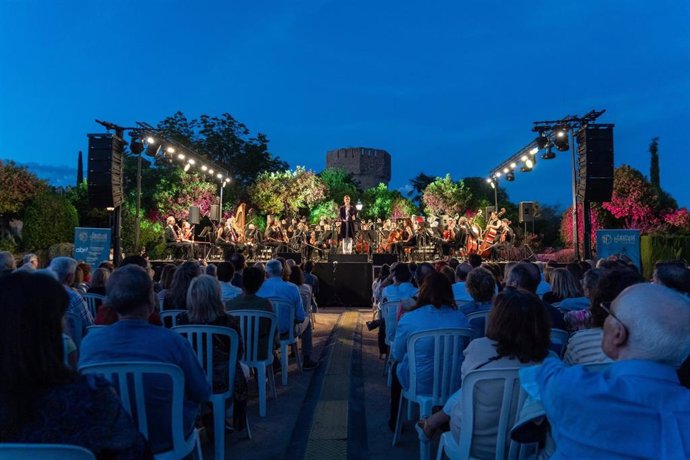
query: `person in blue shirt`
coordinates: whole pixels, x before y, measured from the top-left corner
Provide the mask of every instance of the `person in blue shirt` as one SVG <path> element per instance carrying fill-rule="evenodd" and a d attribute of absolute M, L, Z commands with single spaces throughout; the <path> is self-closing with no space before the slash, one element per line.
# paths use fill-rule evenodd
<path fill-rule="evenodd" d="M 267 278 L 261 286 L 256 295 L 263 298 L 274 299 L 287 303 L 294 309 L 294 320 L 295 324 L 288 324 L 289 320 L 289 311 L 278 309 L 279 330 L 281 335 L 287 335 L 290 327 L 295 327 L 295 334 L 301 337 L 302 342 L 303 364 L 303 370 L 312 370 L 318 367 L 319 363 L 311 359 L 312 349 L 312 327 L 309 316 L 305 312 L 299 292 L 298 287 L 293 284 L 283 280 L 283 273 L 284 269 L 283 265 L 279 260 L 273 259 L 266 263 L 266 272 Z"/>
<path fill-rule="evenodd" d="M 413 333 L 429 330 L 451 328 L 469 328 L 469 324 L 465 315 L 456 308 L 454 301 L 450 281 L 444 276 L 436 271 L 425 277 L 414 309 L 404 314 L 398 323 L 394 341 L 391 348 L 392 358 L 396 363 L 393 369 L 393 380 L 391 388 L 391 406 L 389 426 L 394 431 L 398 409 L 401 390 L 409 388 L 409 367 L 407 355 L 407 340 Z M 417 394 L 430 394 L 433 377 L 433 341 L 420 342 L 417 351 Z"/>
<path fill-rule="evenodd" d="M 417 289 L 411 282 L 411 273 L 408 265 L 404 263 L 398 263 L 393 270 L 393 284 L 388 286 L 383 289 L 381 298 L 383 302 L 392 301 L 397 301 L 414 297 L 417 293 Z"/>
<path fill-rule="evenodd" d="M 106 304 L 117 311 L 120 320 L 110 326 L 92 331 L 82 341 L 79 365 L 118 361 L 145 361 L 171 363 L 180 367 L 184 374 L 185 394 L 183 413 L 183 421 L 186 433 L 191 433 L 201 403 L 208 401 L 211 393 L 211 387 L 201 366 L 189 342 L 179 334 L 159 326 L 148 324 L 148 318 L 157 303 L 152 280 L 144 268 L 134 265 L 128 265 L 115 271 L 108 280 L 106 287 Z M 146 402 L 150 445 L 154 454 L 172 449 L 170 425 L 172 393 L 170 379 L 151 376 L 145 382 L 145 393 L 150 396 Z"/>
<path fill-rule="evenodd" d="M 667 459 L 690 458 L 690 392 L 680 385 L 676 370 L 690 353 L 690 299 L 665 287 L 651 284 L 637 284 L 627 288 L 609 305 L 601 306 L 610 312 L 604 323 L 603 350 L 614 362 L 600 372 L 589 371 L 580 366 L 567 367 L 559 360 L 550 358 L 541 366 L 525 369 L 520 372 L 522 384 L 531 396 L 541 400 L 551 427 L 556 449 L 551 459 L 574 458 L 603 459 L 644 458 Z"/>

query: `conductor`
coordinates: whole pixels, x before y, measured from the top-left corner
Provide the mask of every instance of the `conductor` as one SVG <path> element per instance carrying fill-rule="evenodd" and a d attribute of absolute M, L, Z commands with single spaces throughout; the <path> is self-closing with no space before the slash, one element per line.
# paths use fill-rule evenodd
<path fill-rule="evenodd" d="M 353 239 L 355 236 L 355 227 L 354 223 L 357 218 L 357 213 L 355 207 L 350 205 L 350 197 L 347 195 L 344 196 L 344 205 L 339 208 L 339 219 L 341 223 L 339 233 L 339 237 L 342 241 L 342 248 L 343 254 L 352 254 L 353 243 Z"/>

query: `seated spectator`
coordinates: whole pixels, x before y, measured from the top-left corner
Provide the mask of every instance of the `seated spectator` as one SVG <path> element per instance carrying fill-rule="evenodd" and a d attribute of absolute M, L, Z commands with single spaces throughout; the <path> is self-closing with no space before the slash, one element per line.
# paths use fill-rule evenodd
<path fill-rule="evenodd" d="M 475 253 L 469 255 L 467 261 L 471 266 L 473 269 L 476 268 L 480 267 L 482 263 L 482 257 L 479 255 Z"/>
<path fill-rule="evenodd" d="M 312 327 L 309 316 L 305 312 L 298 288 L 293 284 L 283 280 L 284 272 L 284 265 L 278 259 L 272 259 L 266 265 L 266 273 L 268 277 L 263 284 L 257 293 L 258 296 L 268 299 L 275 299 L 280 300 L 290 305 L 294 310 L 294 324 L 288 324 L 288 318 L 287 313 L 278 312 L 279 328 L 281 336 L 287 337 L 290 328 L 295 328 L 295 335 L 300 337 L 302 342 L 303 366 L 303 370 L 312 370 L 318 367 L 319 363 L 311 359 L 312 349 Z"/>
<path fill-rule="evenodd" d="M 17 270 L 28 271 L 34 271 L 38 269 L 39 264 L 39 260 L 37 254 L 29 253 L 23 256 L 21 268 L 20 266 Z"/>
<path fill-rule="evenodd" d="M 165 295 L 163 305 L 163 310 L 178 309 L 186 309 L 187 292 L 192 280 L 201 274 L 199 263 L 193 261 L 188 261 L 181 264 L 177 269 L 174 274 L 171 287 Z"/>
<path fill-rule="evenodd" d="M 83 262 L 79 262 L 76 269 L 75 274 L 75 278 L 72 287 L 78 292 L 82 295 L 86 293 L 90 285 L 91 277 L 91 270 L 90 265 Z"/>
<path fill-rule="evenodd" d="M 98 267 L 99 268 L 104 268 L 108 270 L 111 274 L 115 269 L 114 265 L 112 262 L 106 261 L 108 262 L 101 262 Z"/>
<path fill-rule="evenodd" d="M 561 302 L 565 299 L 583 299 L 585 306 L 588 305 L 588 300 L 584 298 L 581 286 L 571 272 L 564 268 L 557 268 L 552 271 L 550 281 L 551 290 L 542 295 L 542 300 L 547 303 L 556 304 Z"/>
<path fill-rule="evenodd" d="M 506 287 L 513 287 L 520 288 L 539 295 L 537 289 L 540 284 L 541 276 L 539 269 L 535 264 L 528 262 L 521 262 L 511 267 L 510 272 L 507 272 L 505 281 Z M 552 327 L 564 330 L 566 326 L 563 315 L 558 309 L 547 303 L 545 305 L 550 316 Z"/>
<path fill-rule="evenodd" d="M 559 306 L 562 311 L 567 311 L 564 315 L 564 319 L 566 323 L 566 330 L 570 332 L 588 328 L 590 325 L 591 312 L 590 307 L 592 304 L 592 294 L 593 290 L 601 278 L 608 270 L 598 268 L 594 268 L 585 272 L 583 279 L 583 294 L 588 303 L 586 307 L 580 307 L 580 309 L 573 309 L 574 305 L 570 305 L 569 299 L 565 299 Z"/>
<path fill-rule="evenodd" d="M 690 352 L 690 299 L 666 287 L 652 284 L 637 284 L 626 289 L 609 305 L 604 307 L 609 313 L 604 323 L 603 348 L 607 356 L 615 361 L 605 369 L 594 373 L 581 366 L 568 367 L 558 359 L 546 359 L 542 366 L 524 369 L 520 373 L 521 383 L 532 397 L 541 400 L 549 422 L 556 449 L 553 458 L 690 458 L 690 392 L 680 384 L 675 370 Z"/>
<path fill-rule="evenodd" d="M 218 278 L 218 268 L 216 264 L 211 263 L 206 265 L 204 272 L 207 275 L 211 276 L 216 279 Z"/>
<path fill-rule="evenodd" d="M 411 279 L 411 274 L 408 266 L 404 263 L 399 263 L 393 268 L 392 275 L 393 284 L 383 288 L 381 296 L 383 302 L 392 301 L 397 301 L 411 298 L 416 295 L 417 290 L 410 281 Z"/>
<path fill-rule="evenodd" d="M 62 320 L 71 299 L 59 282 L 44 274 L 35 274 L 22 271 L 0 278 L 0 303 L 3 307 L 3 320 L 0 324 L 0 347 L 4 356 L 0 363 L 0 443 L 55 443 L 77 445 L 88 449 L 98 458 L 152 458 L 144 438 L 138 431 L 107 380 L 99 376 L 81 376 L 64 364 L 62 333 Z"/>
<path fill-rule="evenodd" d="M 539 276 L 539 281 L 535 290 L 536 295 L 540 297 L 551 290 L 550 279 L 550 273 L 547 278 L 547 272 L 553 270 L 558 267 L 559 264 L 549 261 L 545 267 L 543 263 L 534 263 L 527 261 L 521 263 L 527 263 L 532 267 L 537 269 Z"/>
<path fill-rule="evenodd" d="M 419 293 L 415 308 L 402 316 L 397 326 L 395 337 L 392 347 L 392 357 L 395 362 L 392 370 L 393 378 L 391 393 L 389 427 L 394 430 L 397 417 L 401 390 L 409 388 L 409 366 L 407 356 L 407 340 L 412 334 L 422 331 L 446 328 L 466 328 L 470 326 L 465 315 L 456 308 L 452 293 L 451 284 L 442 274 L 435 271 L 425 277 Z M 417 394 L 430 394 L 433 375 L 433 364 L 432 342 L 425 342 L 420 344 L 421 349 L 417 354 Z"/>
<path fill-rule="evenodd" d="M 275 313 L 274 308 L 269 300 L 256 295 L 264 281 L 265 277 L 263 270 L 255 267 L 246 267 L 243 272 L 243 293 L 225 303 L 225 309 L 230 315 L 235 310 L 255 310 Z M 267 347 L 268 338 L 270 331 L 270 324 L 265 321 L 261 321 L 259 327 L 259 349 L 261 352 L 258 359 L 262 360 L 268 358 L 263 354 Z M 274 340 L 274 348 L 280 348 L 279 337 L 279 333 L 276 333 Z M 278 361 L 275 361 L 279 366 Z"/>
<path fill-rule="evenodd" d="M 446 265 L 444 265 L 444 266 L 440 268 L 439 272 L 448 278 L 449 281 L 452 285 L 455 281 L 455 271 L 450 266 Z"/>
<path fill-rule="evenodd" d="M 170 363 L 179 366 L 184 373 L 185 397 L 183 411 L 183 421 L 186 435 L 192 432 L 200 403 L 208 401 L 211 391 L 206 375 L 188 341 L 178 334 L 165 328 L 149 324 L 147 320 L 155 308 L 155 297 L 152 279 L 143 267 L 129 265 L 114 271 L 107 283 L 108 303 L 118 314 L 119 320 L 111 326 L 94 331 L 85 337 L 80 352 L 79 366 L 96 363 L 124 361 L 144 361 Z M 149 441 L 154 454 L 172 449 L 170 428 L 171 384 L 167 378 L 161 379 L 152 376 L 144 381 L 146 394 L 154 395 L 146 400 L 149 429 Z"/>
<path fill-rule="evenodd" d="M 468 263 L 462 263 L 457 266 L 455 272 L 455 282 L 452 286 L 454 297 L 456 302 L 470 302 L 472 299 L 466 288 L 466 281 L 467 277 L 474 268 Z"/>
<path fill-rule="evenodd" d="M 690 295 L 690 271 L 684 261 L 678 260 L 674 260 L 670 261 L 660 261 L 655 264 L 655 269 L 653 273 L 653 282 L 668 287 L 686 295 Z"/>
<path fill-rule="evenodd" d="M 232 284 L 235 273 L 234 265 L 230 262 L 222 262 L 218 264 L 217 275 L 218 281 L 220 282 L 221 294 L 221 301 L 224 303 L 238 296 L 242 293 L 242 289 Z"/>
<path fill-rule="evenodd" d="M 218 281 L 210 275 L 202 275 L 193 279 L 189 288 L 187 301 L 188 313 L 181 315 L 178 321 L 178 325 L 191 324 L 200 324 L 225 327 L 235 330 L 238 336 L 238 343 L 237 360 L 235 369 L 234 392 L 234 421 L 239 423 L 228 422 L 229 425 L 234 425 L 236 430 L 243 430 L 246 413 L 246 404 L 248 388 L 247 381 L 248 367 L 246 373 L 239 361 L 243 354 L 243 342 L 239 322 L 236 318 L 226 314 L 224 307 L 220 299 L 220 287 Z M 215 336 L 213 346 L 213 362 L 214 380 L 212 384 L 214 393 L 224 393 L 229 389 L 228 375 L 230 343 L 225 337 Z M 213 433 L 213 415 L 209 414 L 203 417 L 205 425 L 210 433 Z"/>
<path fill-rule="evenodd" d="M 164 300 L 172 285 L 172 281 L 177 267 L 171 263 L 167 263 L 163 265 L 160 273 L 159 284 L 159 290 L 157 294 L 159 305 L 159 309 L 163 304 Z"/>
<path fill-rule="evenodd" d="M 56 274 L 58 280 L 63 286 L 69 297 L 69 304 L 66 315 L 67 323 L 67 333 L 72 339 L 78 348 L 80 344 L 80 338 L 85 335 L 87 327 L 94 324 L 94 320 L 92 317 L 82 296 L 70 287 L 74 282 L 77 265 L 76 260 L 68 257 L 56 257 L 51 262 L 48 268 Z"/>
<path fill-rule="evenodd" d="M 0 277 L 10 274 L 16 269 L 16 261 L 11 253 L 6 251 L 0 251 Z"/>
<path fill-rule="evenodd" d="M 305 283 L 304 276 L 302 271 L 299 266 L 295 266 L 291 268 L 290 282 L 298 287 L 304 310 L 307 315 L 311 313 L 313 301 L 313 296 L 311 286 Z"/>
<path fill-rule="evenodd" d="M 381 268 L 378 277 L 374 281 L 372 285 L 373 301 L 373 305 L 377 306 L 381 303 L 382 299 L 383 284 L 386 279 L 390 276 L 390 267 L 387 263 L 381 266 Z"/>
<path fill-rule="evenodd" d="M 105 287 L 108 280 L 111 272 L 103 268 L 99 268 L 95 270 L 91 279 L 91 284 L 87 292 L 88 294 L 104 295 L 106 294 Z"/>
<path fill-rule="evenodd" d="M 602 348 L 603 326 L 608 313 L 602 306 L 610 304 L 623 290 L 634 284 L 643 283 L 644 279 L 635 271 L 628 269 L 615 269 L 605 271 L 591 291 L 592 303 L 589 309 L 590 313 L 587 328 L 576 332 L 569 338 L 563 359 L 566 364 L 584 364 L 610 362 L 609 358 L 605 355 Z"/>
<path fill-rule="evenodd" d="M 465 287 L 473 300 L 458 307 L 465 315 L 479 311 L 486 311 L 490 309 L 492 300 L 496 292 L 496 282 L 492 273 L 482 267 L 471 270 L 467 277 Z"/>
<path fill-rule="evenodd" d="M 479 369 L 516 369 L 542 362 L 549 355 L 550 335 L 550 318 L 543 304 L 536 295 L 525 290 L 508 287 L 496 296 L 488 320 L 487 336 L 473 340 L 464 351 L 465 358 L 461 368 L 462 380 L 471 371 Z M 473 404 L 474 410 L 474 427 L 476 435 L 472 440 L 471 458 L 494 458 L 503 391 L 502 382 L 486 382 L 475 393 Z M 419 423 L 419 428 L 429 438 L 450 420 L 450 427 L 456 442 L 459 442 L 462 413 L 462 390 L 458 390 L 449 399 L 442 410 Z"/>
<path fill-rule="evenodd" d="M 314 266 L 313 261 L 309 260 L 304 264 L 304 273 L 305 283 L 312 288 L 312 292 L 315 297 L 319 295 L 319 278 L 312 273 Z"/>
<path fill-rule="evenodd" d="M 245 267 L 245 257 L 240 253 L 235 252 L 231 256 L 230 260 L 234 266 L 235 270 L 235 273 L 232 280 L 233 285 L 239 288 L 243 288 L 243 271 Z"/>

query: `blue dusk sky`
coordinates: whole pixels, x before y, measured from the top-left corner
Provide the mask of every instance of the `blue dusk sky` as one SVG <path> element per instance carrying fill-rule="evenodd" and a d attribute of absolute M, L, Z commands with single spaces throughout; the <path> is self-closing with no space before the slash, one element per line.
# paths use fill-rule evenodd
<path fill-rule="evenodd" d="M 392 156 L 392 188 L 402 188 L 420 171 L 433 175 L 482 176 L 533 138 L 532 122 L 606 108 L 600 122 L 615 123 L 615 161 L 649 173 L 648 146 L 652 137 L 660 137 L 662 186 L 687 207 L 690 203 L 687 173 L 690 167 L 690 2 L 677 0 L 467 1 L 422 2 L 392 1 L 115 1 L 64 1 L 0 0 L 0 158 L 12 159 L 61 184 L 73 182 L 77 150 L 87 150 L 87 133 L 102 131 L 93 121 L 98 118 L 126 125 L 143 120 L 153 124 L 179 110 L 191 117 L 228 112 L 255 132 L 267 133 L 272 151 L 293 166 L 301 164 L 320 172 L 325 166 L 325 152 L 338 147 L 363 146 L 386 149 Z M 555 161 L 539 161 L 533 173 L 519 173 L 514 182 L 505 184 L 511 198 L 566 206 L 571 199 L 569 155 L 559 155 Z"/>

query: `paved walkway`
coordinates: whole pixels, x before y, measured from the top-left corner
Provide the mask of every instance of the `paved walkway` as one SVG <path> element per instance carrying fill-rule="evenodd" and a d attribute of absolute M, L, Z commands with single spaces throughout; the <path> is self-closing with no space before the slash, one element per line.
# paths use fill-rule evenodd
<path fill-rule="evenodd" d="M 389 409 L 389 392 L 383 372 L 383 361 L 379 359 L 376 331 L 368 332 L 363 323 L 372 318 L 369 310 L 351 310 L 327 308 L 318 313 L 314 336 L 314 359 L 320 359 L 322 365 L 314 371 L 300 373 L 295 362 L 291 359 L 288 385 L 283 387 L 277 378 L 278 400 L 268 399 L 266 418 L 259 417 L 256 383 L 250 380 L 250 402 L 248 407 L 252 438 L 247 440 L 246 433 L 232 433 L 227 440 L 226 458 L 251 460 L 256 459 L 301 459 L 357 460 L 418 459 L 418 441 L 411 422 L 406 424 L 399 446 L 391 447 L 392 434 L 387 424 Z M 211 443 L 204 443 L 204 459 L 214 458 Z"/>

